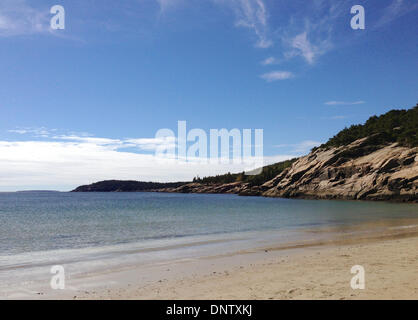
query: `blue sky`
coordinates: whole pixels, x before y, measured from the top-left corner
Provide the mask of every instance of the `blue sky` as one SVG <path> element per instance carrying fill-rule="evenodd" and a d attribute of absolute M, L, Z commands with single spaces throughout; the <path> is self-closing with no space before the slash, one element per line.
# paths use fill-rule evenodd
<path fill-rule="evenodd" d="M 269 162 L 307 153 L 311 147 L 325 141 L 346 126 L 363 122 L 371 115 L 383 113 L 394 108 L 409 108 L 417 103 L 418 46 L 416 33 L 418 13 L 416 1 L 398 0 L 339 1 L 313 0 L 130 0 L 123 1 L 66 0 L 0 0 L 0 177 L 0 191 L 40 188 L 66 190 L 78 185 L 108 178 L 117 178 L 166 181 L 189 179 L 194 176 L 233 171 L 235 167 L 220 167 L 156 164 L 152 156 L 156 143 L 153 139 L 157 130 L 167 128 L 177 131 L 177 120 L 186 120 L 188 129 L 200 128 L 208 132 L 212 128 L 264 129 L 264 153 Z M 49 9 L 56 4 L 63 5 L 66 15 L 65 30 L 51 30 Z M 366 26 L 365 30 L 352 30 L 350 8 L 357 3 L 365 7 Z"/>

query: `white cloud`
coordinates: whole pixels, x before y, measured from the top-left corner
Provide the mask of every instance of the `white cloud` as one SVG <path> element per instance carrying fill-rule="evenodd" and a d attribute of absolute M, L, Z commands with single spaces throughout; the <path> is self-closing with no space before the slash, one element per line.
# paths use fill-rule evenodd
<path fill-rule="evenodd" d="M 279 29 L 277 33 L 282 40 L 284 47 L 284 58 L 289 59 L 298 56 L 302 57 L 309 64 L 313 64 L 318 61 L 319 57 L 325 54 L 334 48 L 352 45 L 353 41 L 356 37 L 367 35 L 369 33 L 355 33 L 349 28 L 350 14 L 350 9 L 353 4 L 352 1 L 346 0 L 335 1 L 333 0 L 327 0 L 305 1 L 301 0 L 297 2 L 304 6 L 304 10 L 295 10 L 287 13 L 287 17 L 282 17 L 287 25 Z M 390 23 L 402 16 L 412 12 L 418 9 L 418 3 L 412 1 L 400 0 L 392 0 L 389 5 L 374 8 L 372 13 L 366 10 L 366 30 L 368 24 L 374 28 L 378 28 Z M 347 23 L 341 23 L 345 18 Z"/>
<path fill-rule="evenodd" d="M 268 82 L 272 82 L 275 81 L 288 79 L 294 77 L 293 73 L 288 71 L 271 71 L 273 72 L 266 73 L 260 76 L 260 77 Z"/>
<path fill-rule="evenodd" d="M 176 142 L 176 138 L 172 137 L 165 137 L 161 138 L 149 138 L 131 139 L 127 139 L 126 142 L 132 144 L 132 145 L 137 147 L 142 150 L 151 151 L 153 151 L 161 147 L 168 148 L 174 148 L 177 146 Z"/>
<path fill-rule="evenodd" d="M 322 55 L 326 50 L 327 44 L 323 43 L 320 45 L 314 45 L 308 40 L 306 31 L 294 37 L 291 41 L 291 46 L 294 50 L 287 53 L 289 57 L 290 56 L 299 55 L 303 57 L 309 64 L 313 64 L 318 56 Z"/>
<path fill-rule="evenodd" d="M 60 140 L 64 140 L 80 142 L 89 144 L 93 144 L 103 146 L 111 146 L 115 149 L 123 145 L 123 141 L 118 139 L 100 138 L 84 136 L 70 135 L 62 135 L 60 136 L 54 136 L 53 139 Z"/>
<path fill-rule="evenodd" d="M 241 172 L 248 169 L 248 163 L 234 162 L 229 163 L 221 161 L 215 163 L 196 158 L 180 159 L 158 156 L 151 152 L 162 146 L 166 148 L 176 148 L 176 137 L 156 138 L 135 138 L 117 139 L 87 136 L 76 134 L 64 134 L 62 135 L 50 135 L 47 142 L 44 137 L 27 141 L 0 141 L 0 190 L 7 191 L 27 189 L 50 189 L 69 190 L 79 185 L 107 179 L 130 179 L 148 181 L 189 181 L 196 176 L 207 176 L 231 172 Z M 258 163 L 269 164 L 291 158 L 291 155 L 279 155 L 271 157 L 264 157 L 264 159 L 251 159 Z M 16 129 L 21 135 L 26 134 L 35 138 L 34 132 Z M 52 130 L 42 129 L 49 132 Z"/>
<path fill-rule="evenodd" d="M 235 14 L 236 18 L 235 26 L 240 27 L 244 27 L 249 29 L 253 31 L 257 38 L 256 46 L 260 48 L 268 48 L 273 45 L 273 41 L 268 37 L 267 32 L 268 27 L 267 22 L 268 15 L 267 10 L 263 1 L 261 0 L 214 0 L 215 2 L 220 4 L 229 5 L 233 10 Z"/>
<path fill-rule="evenodd" d="M 0 5 L 0 36 L 12 36 L 49 32 L 49 11 L 47 7 L 43 10 L 39 10 L 29 6 L 25 0 L 1 0 Z"/>
<path fill-rule="evenodd" d="M 273 45 L 273 41 L 268 37 L 267 33 L 268 25 L 267 21 L 268 17 L 267 9 L 263 0 L 212 0 L 214 3 L 231 8 L 234 13 L 236 21 L 235 22 L 235 26 L 250 29 L 255 35 L 257 39 L 255 46 L 261 48 L 268 48 Z M 185 0 L 156 0 L 160 7 L 160 11 L 163 12 L 186 2 Z"/>
<path fill-rule="evenodd" d="M 361 100 L 359 101 L 354 101 L 350 102 L 346 101 L 329 101 L 324 103 L 325 105 L 329 105 L 333 106 L 338 105 L 356 105 L 363 104 L 366 102 Z"/>
<path fill-rule="evenodd" d="M 176 140 L 174 137 L 152 138 L 122 139 L 118 139 L 102 138 L 85 136 L 71 135 L 62 135 L 60 136 L 54 136 L 53 139 L 60 140 L 64 140 L 83 143 L 87 144 L 91 144 L 101 146 L 106 146 L 110 150 L 117 150 L 127 148 L 138 148 L 139 150 L 150 151 L 154 151 L 158 148 L 162 147 L 169 148 L 176 147 Z"/>
<path fill-rule="evenodd" d="M 280 29 L 279 36 L 282 40 L 284 48 L 284 58 L 287 59 L 300 56 L 309 64 L 313 64 L 323 55 L 335 47 L 334 40 L 335 28 L 341 26 L 338 22 L 344 15 L 349 17 L 349 3 L 345 0 L 338 1 L 324 0 L 316 1 L 298 1 L 304 8 L 304 10 L 296 10 L 289 13 L 284 23 L 287 23 L 286 27 Z M 346 39 L 350 36 L 346 34 Z"/>
<path fill-rule="evenodd" d="M 189 181 L 197 175 L 206 176 L 230 172 L 240 172 L 247 169 L 246 165 L 233 163 L 229 164 L 200 162 L 188 162 L 183 160 L 160 158 L 152 154 L 147 154 L 119 151 L 112 142 L 119 143 L 118 139 L 93 138 L 79 139 L 75 136 L 74 141 L 0 141 L 0 190 L 6 191 L 27 189 L 50 188 L 57 188 L 61 190 L 69 190 L 79 185 L 107 179 L 130 179 L 146 181 Z M 153 143 L 165 143 L 165 141 L 156 141 L 152 139 L 131 139 L 127 141 L 140 145 L 149 145 Z M 290 154 L 265 158 L 265 163 L 268 164 L 291 158 Z"/>
<path fill-rule="evenodd" d="M 22 186 L 51 185 L 76 185 L 99 180 L 116 178 L 120 179 L 141 178 L 148 181 L 152 176 L 158 180 L 162 180 L 165 169 L 161 168 L 150 169 L 156 165 L 152 155 L 118 152 L 109 147 L 98 144 L 83 142 L 56 142 L 28 141 L 12 142 L 0 141 L 0 174 L 1 178 L 0 188 L 4 189 L 15 190 Z"/>
<path fill-rule="evenodd" d="M 270 65 L 278 63 L 277 59 L 274 57 L 269 57 L 267 58 L 260 63 L 263 65 Z"/>
<path fill-rule="evenodd" d="M 28 131 L 23 129 L 15 129 L 13 130 L 8 130 L 8 132 L 13 133 L 21 134 L 25 134 L 29 132 Z"/>
<path fill-rule="evenodd" d="M 20 128 L 9 130 L 7 132 L 23 135 L 27 135 L 38 138 L 48 138 L 57 141 L 68 141 L 80 143 L 91 144 L 102 146 L 105 146 L 110 149 L 115 150 L 125 148 L 137 148 L 141 150 L 153 151 L 160 147 L 176 147 L 176 140 L 174 137 L 156 138 L 145 138 L 133 139 L 129 138 L 123 139 L 115 139 L 94 137 L 87 133 L 75 133 L 63 134 L 59 135 L 55 133 L 59 130 L 55 129 L 49 129 L 42 127 L 28 127 L 26 128 Z"/>
<path fill-rule="evenodd" d="M 328 36 L 322 40 L 323 37 L 315 36 L 316 41 L 312 41 L 308 36 L 310 34 L 315 34 L 311 26 L 306 29 L 308 29 L 290 38 L 284 38 L 285 45 L 290 48 L 284 53 L 284 56 L 287 60 L 296 56 L 300 56 L 309 64 L 314 64 L 320 56 L 324 54 L 328 51 L 333 47 L 332 43 Z"/>
<path fill-rule="evenodd" d="M 26 127 L 22 128 L 18 127 L 18 128 L 10 130 L 8 130 L 8 132 L 18 134 L 22 134 L 20 135 L 27 134 L 31 134 L 37 137 L 49 137 L 50 135 L 51 134 L 57 130 L 55 129 L 48 129 L 44 127 Z"/>
<path fill-rule="evenodd" d="M 211 0 L 220 5 L 230 7 L 235 15 L 235 26 L 248 28 L 257 36 L 256 46 L 262 48 L 268 48 L 272 46 L 274 41 L 282 41 L 283 46 L 282 51 L 284 60 L 300 56 L 309 64 L 314 64 L 320 57 L 336 47 L 348 45 L 354 37 L 359 35 L 350 31 L 349 26 L 351 2 L 347 0 L 336 1 L 330 0 L 323 0 L 307 1 L 301 0 L 295 1 L 294 9 L 289 9 L 289 5 L 279 2 L 274 7 L 278 10 L 274 13 L 275 21 L 280 21 L 281 25 L 275 26 L 275 30 L 271 30 L 268 21 L 269 14 L 264 0 Z M 403 15 L 413 11 L 418 8 L 418 4 L 403 0 L 393 0 L 388 6 L 375 9 L 374 16 L 379 17 L 374 27 L 378 27 L 387 24 Z M 157 0 L 162 10 L 185 2 L 185 0 Z M 261 64 L 268 65 L 278 62 L 271 57 L 263 61 Z M 344 29 L 341 19 L 348 19 Z M 336 34 L 341 35 L 336 39 Z M 197 3 L 190 0 L 189 3 Z M 297 6 L 303 6 L 297 10 Z"/>

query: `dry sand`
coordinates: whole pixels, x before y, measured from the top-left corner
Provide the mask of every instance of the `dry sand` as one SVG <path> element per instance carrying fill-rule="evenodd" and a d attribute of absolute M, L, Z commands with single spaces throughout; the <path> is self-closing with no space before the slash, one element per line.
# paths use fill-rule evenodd
<path fill-rule="evenodd" d="M 302 246 L 298 249 L 270 248 L 261 249 L 257 252 L 241 252 L 235 258 L 235 263 L 221 263 L 222 257 L 203 259 L 206 267 L 185 263 L 170 266 L 160 279 L 145 284 L 132 281 L 125 285 L 82 294 L 75 298 L 82 299 L 418 299 L 418 226 L 412 226 L 393 234 L 376 234 L 358 239 L 340 239 L 331 243 L 312 246 Z M 365 290 L 353 290 L 349 284 L 354 275 L 349 272 L 354 265 L 362 265 L 365 270 Z"/>

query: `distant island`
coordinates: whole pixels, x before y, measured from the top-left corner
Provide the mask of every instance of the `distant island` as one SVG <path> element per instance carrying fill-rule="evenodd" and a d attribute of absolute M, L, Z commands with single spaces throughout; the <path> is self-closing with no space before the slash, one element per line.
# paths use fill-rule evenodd
<path fill-rule="evenodd" d="M 61 191 L 53 190 L 19 190 L 21 191 L 16 191 L 16 193 L 58 193 Z"/>
<path fill-rule="evenodd" d="M 354 125 L 341 131 L 322 145 L 313 149 L 308 155 L 263 167 L 262 173 L 255 175 L 247 175 L 243 173 L 227 174 L 194 179 L 188 182 L 164 183 L 113 180 L 100 182 L 76 188 L 73 192 L 121 192 L 148 191 L 186 193 L 229 193 L 247 196 L 257 196 L 320 199 L 381 200 L 412 202 L 418 202 L 418 138 L 417 134 L 418 122 L 418 105 L 408 110 L 392 110 L 380 116 L 372 116 L 363 125 Z"/>
<path fill-rule="evenodd" d="M 89 185 L 80 186 L 71 192 L 140 192 L 144 191 L 157 190 L 165 188 L 176 188 L 182 186 L 188 182 L 161 183 L 153 182 L 131 181 L 110 180 L 97 182 Z"/>

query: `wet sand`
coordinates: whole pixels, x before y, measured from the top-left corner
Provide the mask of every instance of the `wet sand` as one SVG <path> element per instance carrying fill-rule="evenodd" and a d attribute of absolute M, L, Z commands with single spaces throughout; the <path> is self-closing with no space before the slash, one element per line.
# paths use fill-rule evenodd
<path fill-rule="evenodd" d="M 126 260 L 132 253 L 120 256 L 120 264 L 79 274 L 72 272 L 71 267 L 66 270 L 65 290 L 51 290 L 49 268 L 45 267 L 45 279 L 38 284 L 21 286 L 6 292 L 0 292 L 2 298 L 11 299 L 262 299 L 418 299 L 418 219 L 393 219 L 350 226 L 304 229 L 305 237 L 301 240 L 293 240 L 257 247 L 247 247 L 229 252 L 214 252 L 209 255 L 197 252 L 192 256 L 144 263 L 141 253 L 133 260 Z M 350 269 L 355 265 L 362 265 L 365 271 L 365 289 L 352 290 L 350 283 L 353 276 Z M 164 251 L 158 254 L 165 255 Z"/>
<path fill-rule="evenodd" d="M 372 231 L 368 231 L 369 226 L 365 225 L 360 227 L 364 232 L 353 237 L 349 229 L 341 232 L 338 237 L 326 241 L 298 244 L 238 252 L 234 255 L 211 257 L 195 260 L 177 262 L 173 264 L 156 266 L 148 269 L 133 269 L 107 276 L 120 277 L 117 286 L 108 285 L 99 290 L 85 291 L 74 295 L 72 299 L 418 299 L 418 225 L 411 224 L 407 226 L 379 226 Z M 352 290 L 350 283 L 351 279 L 354 275 L 350 272 L 353 265 L 362 265 L 365 270 L 365 289 Z M 143 272 L 157 276 L 145 282 L 140 281 Z M 312 232 L 326 232 L 323 230 L 312 230 Z"/>

